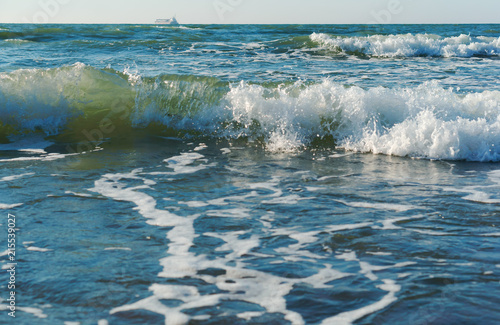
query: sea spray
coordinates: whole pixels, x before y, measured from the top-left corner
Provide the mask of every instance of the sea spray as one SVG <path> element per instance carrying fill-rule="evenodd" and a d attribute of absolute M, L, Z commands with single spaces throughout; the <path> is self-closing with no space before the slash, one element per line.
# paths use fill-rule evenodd
<path fill-rule="evenodd" d="M 500 91 L 462 93 L 452 88 L 444 89 L 437 81 L 427 82 L 413 88 L 391 88 L 379 87 L 365 89 L 357 86 L 346 86 L 327 78 L 314 83 L 300 81 L 280 84 L 228 83 L 215 78 L 184 75 L 162 75 L 155 77 L 128 76 L 110 69 L 102 70 L 81 64 L 72 66 L 46 70 L 21 70 L 2 75 L 0 82 L 1 112 L 4 132 L 27 132 L 42 131 L 47 135 L 63 134 L 67 141 L 78 141 L 78 137 L 95 128 L 105 119 L 116 130 L 115 134 L 127 133 L 131 127 L 159 134 L 167 130 L 186 135 L 236 139 L 244 137 L 250 141 L 259 141 L 271 151 L 290 151 L 301 150 L 313 144 L 333 139 L 337 146 L 350 150 L 404 156 L 438 159 L 459 159 L 485 161 L 498 161 L 500 142 Z"/>

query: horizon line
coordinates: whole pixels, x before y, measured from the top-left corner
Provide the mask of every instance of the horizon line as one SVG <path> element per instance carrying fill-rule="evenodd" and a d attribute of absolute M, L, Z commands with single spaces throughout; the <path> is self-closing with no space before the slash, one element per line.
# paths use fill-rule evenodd
<path fill-rule="evenodd" d="M 0 24 L 36 25 L 150 25 L 173 26 L 171 27 L 186 25 L 375 25 L 373 26 L 382 25 L 500 25 L 500 22 L 447 22 L 439 23 L 441 22 L 409 23 L 187 23 L 176 25 L 149 23 L 135 23 L 123 22 L 119 23 L 113 22 L 81 22 L 77 23 L 59 22 L 42 23 L 10 22 L 0 22 Z"/>

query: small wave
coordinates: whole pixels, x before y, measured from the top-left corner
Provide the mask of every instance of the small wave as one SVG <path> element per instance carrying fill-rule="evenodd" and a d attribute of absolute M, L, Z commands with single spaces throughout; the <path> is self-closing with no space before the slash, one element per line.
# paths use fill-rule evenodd
<path fill-rule="evenodd" d="M 28 40 L 16 39 L 7 39 L 3 41 L 8 43 L 20 45 L 21 44 L 31 43 L 32 42 Z"/>
<path fill-rule="evenodd" d="M 355 55 L 359 54 L 374 57 L 384 57 L 388 58 L 397 57 L 415 57 L 419 56 L 440 57 L 469 57 L 480 56 L 491 57 L 500 55 L 500 38 L 483 36 L 475 37 L 462 34 L 456 37 L 443 37 L 436 35 L 427 34 L 383 35 L 377 35 L 362 37 L 348 37 L 332 36 L 322 33 L 314 33 L 309 37 L 313 42 L 321 47 L 337 53 L 353 54 Z"/>
<path fill-rule="evenodd" d="M 23 36 L 23 34 L 19 32 L 13 32 L 6 29 L 0 29 L 0 39 L 6 40 L 7 39 L 15 39 Z"/>
<path fill-rule="evenodd" d="M 316 83 L 297 82 L 260 84 L 243 82 L 232 84 L 215 78 L 189 75 L 160 75 L 152 78 L 108 69 L 99 69 L 81 64 L 72 66 L 46 70 L 19 70 L 9 74 L 0 74 L 0 133 L 5 141 L 14 134 L 36 132 L 58 137 L 64 141 L 100 140 L 115 135 L 125 135 L 135 128 L 159 135 L 243 139 L 264 145 L 269 151 L 297 151 L 312 146 L 331 147 L 335 146 L 358 152 L 367 152 L 434 159 L 452 159 L 482 161 L 500 161 L 500 91 L 488 91 L 463 94 L 451 89 L 445 89 L 436 82 L 427 82 L 417 87 L 392 89 L 380 87 L 365 89 L 355 86 L 347 86 L 325 79 Z"/>

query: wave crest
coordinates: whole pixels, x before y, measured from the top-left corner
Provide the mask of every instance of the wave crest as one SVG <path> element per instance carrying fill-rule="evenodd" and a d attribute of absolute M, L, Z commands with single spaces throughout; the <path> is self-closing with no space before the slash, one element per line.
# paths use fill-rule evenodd
<path fill-rule="evenodd" d="M 456 37 L 443 37 L 436 35 L 425 34 L 385 35 L 378 35 L 358 37 L 348 37 L 332 36 L 322 33 L 313 33 L 309 38 L 319 46 L 338 53 L 355 54 L 360 54 L 375 57 L 385 57 L 389 58 L 398 57 L 415 57 L 419 56 L 442 57 L 472 57 L 477 56 L 492 57 L 500 55 L 500 38 L 483 36 L 475 37 L 463 34 Z"/>
<path fill-rule="evenodd" d="M 162 75 L 150 78 L 77 64 L 70 67 L 45 70 L 21 70 L 8 74 L 0 74 L 0 132 L 6 137 L 19 132 L 43 132 L 48 135 L 55 135 L 67 142 L 89 140 L 89 134 L 100 134 L 99 138 L 128 134 L 133 129 L 140 129 L 152 134 L 186 135 L 230 139 L 242 139 L 262 143 L 269 151 L 295 151 L 312 146 L 337 146 L 348 150 L 435 159 L 454 159 L 480 161 L 500 161 L 500 91 L 488 91 L 464 94 L 452 89 L 445 89 L 436 82 L 427 82 L 417 87 L 392 89 L 380 87 L 365 89 L 355 86 L 347 86 L 325 79 L 316 83 L 297 82 L 260 84 L 243 82 L 232 84 L 211 77 L 171 75 Z"/>

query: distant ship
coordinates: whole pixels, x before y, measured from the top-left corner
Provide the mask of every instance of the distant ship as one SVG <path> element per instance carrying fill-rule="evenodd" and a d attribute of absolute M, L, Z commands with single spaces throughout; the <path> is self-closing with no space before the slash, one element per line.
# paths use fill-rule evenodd
<path fill-rule="evenodd" d="M 155 24 L 168 25 L 179 25 L 178 21 L 176 20 L 175 16 L 169 19 L 157 19 L 155 22 Z"/>

